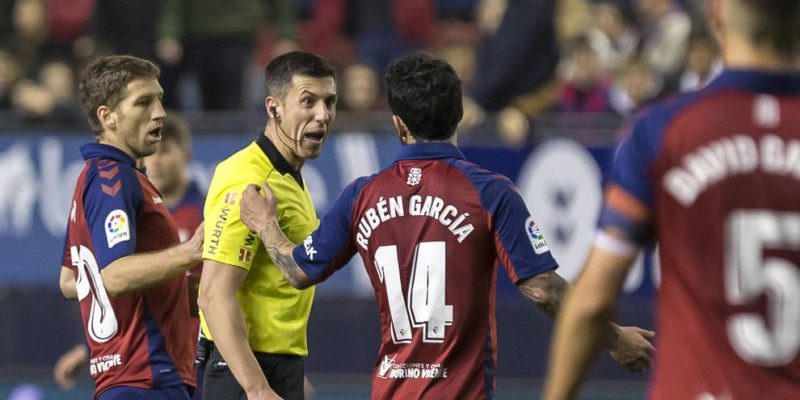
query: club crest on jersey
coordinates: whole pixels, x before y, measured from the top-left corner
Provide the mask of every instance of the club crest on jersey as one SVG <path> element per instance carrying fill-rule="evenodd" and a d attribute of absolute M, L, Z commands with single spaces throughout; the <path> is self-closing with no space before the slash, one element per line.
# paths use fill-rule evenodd
<path fill-rule="evenodd" d="M 115 209 L 108 214 L 104 224 L 108 247 L 111 248 L 118 243 L 130 240 L 130 228 L 129 219 L 126 213 L 120 209 Z"/>
<path fill-rule="evenodd" d="M 541 231 L 534 221 L 532 217 L 528 217 L 525 222 L 526 232 L 536 254 L 542 254 L 549 251 L 548 245 Z"/>
<path fill-rule="evenodd" d="M 407 185 L 411 186 L 415 186 L 419 184 L 421 180 L 422 176 L 422 169 L 418 167 L 413 167 L 409 169 L 409 173 L 407 179 Z"/>

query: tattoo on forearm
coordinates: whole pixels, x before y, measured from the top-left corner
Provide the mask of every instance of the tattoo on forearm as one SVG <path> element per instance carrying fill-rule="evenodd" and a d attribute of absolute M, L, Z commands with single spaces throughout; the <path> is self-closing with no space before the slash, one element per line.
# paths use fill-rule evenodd
<path fill-rule="evenodd" d="M 291 253 L 287 254 L 281 253 L 279 246 L 270 246 L 265 248 L 272 259 L 281 270 L 286 279 L 294 286 L 300 285 L 300 275 L 301 271 L 294 259 Z"/>
<path fill-rule="evenodd" d="M 293 244 L 286 238 L 284 234 L 276 224 L 268 224 L 259 234 L 265 248 L 272 259 L 292 286 L 299 287 L 304 285 L 302 278 L 302 271 L 294 259 L 292 254 Z"/>
<path fill-rule="evenodd" d="M 555 318 L 560 309 L 563 297 L 569 286 L 568 282 L 556 273 L 548 273 L 547 276 L 537 277 L 535 283 L 521 285 L 520 289 L 524 296 L 532 301 L 547 315 L 552 318 Z"/>

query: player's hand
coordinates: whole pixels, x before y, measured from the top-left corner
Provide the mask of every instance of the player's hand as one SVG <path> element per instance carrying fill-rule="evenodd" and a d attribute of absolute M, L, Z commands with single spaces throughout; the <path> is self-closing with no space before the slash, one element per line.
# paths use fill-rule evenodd
<path fill-rule="evenodd" d="M 199 262 L 202 258 L 202 249 L 204 237 L 204 224 L 205 223 L 201 222 L 196 229 L 192 237 L 182 244 L 188 249 L 190 256 L 193 263 L 188 267 L 193 267 L 195 262 Z"/>
<path fill-rule="evenodd" d="M 251 230 L 259 234 L 266 226 L 268 221 L 277 219 L 277 203 L 273 193 L 267 184 L 262 185 L 261 188 L 251 184 L 247 187 L 243 193 L 240 205 L 240 217 L 243 223 Z M 259 190 L 263 195 L 259 194 Z"/>
<path fill-rule="evenodd" d="M 79 374 L 83 367 L 87 366 L 88 360 L 88 349 L 83 345 L 77 345 L 61 356 L 57 361 L 53 370 L 54 379 L 60 388 L 65 390 L 70 389 L 74 386 L 76 378 Z"/>
<path fill-rule="evenodd" d="M 655 349 L 648 339 L 653 339 L 655 336 L 655 332 L 646 330 L 636 327 L 620 327 L 619 338 L 616 348 L 610 352 L 612 357 L 621 365 L 631 372 L 644 372 L 649 368 L 651 361 L 651 356 L 655 351 Z"/>

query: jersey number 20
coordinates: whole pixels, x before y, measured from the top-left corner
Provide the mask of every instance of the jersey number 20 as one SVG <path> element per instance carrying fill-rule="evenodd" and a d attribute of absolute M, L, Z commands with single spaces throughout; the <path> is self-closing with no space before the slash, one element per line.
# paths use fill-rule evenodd
<path fill-rule="evenodd" d="M 750 363 L 770 367 L 785 365 L 796 357 L 800 348 L 800 268 L 786 259 L 775 257 L 764 257 L 763 249 L 789 249 L 796 252 L 800 249 L 800 213 L 780 212 L 761 210 L 740 210 L 731 214 L 728 218 L 725 286 L 727 302 L 734 305 L 750 304 L 763 294 L 768 296 L 767 318 L 771 321 L 768 326 L 761 315 L 754 313 L 737 313 L 729 318 L 727 324 L 728 335 L 732 346 L 740 357 Z"/>
<path fill-rule="evenodd" d="M 406 302 L 403 293 L 396 245 L 382 246 L 376 250 L 374 258 L 379 279 L 385 284 L 391 316 L 391 332 L 394 343 L 409 343 L 412 339 L 412 327 L 423 327 L 423 343 L 442 343 L 445 337 L 445 327 L 453 323 L 453 306 L 445 304 L 446 247 L 443 241 L 433 242 L 421 242 L 416 246 Z"/>
<path fill-rule="evenodd" d="M 118 322 L 104 286 L 96 259 L 90 250 L 84 246 L 70 246 L 72 264 L 77 268 L 78 274 L 76 285 L 78 298 L 81 302 L 86 296 L 91 294 L 90 314 L 88 319 L 87 330 L 92 340 L 98 343 L 104 343 L 114 337 L 118 330 Z"/>

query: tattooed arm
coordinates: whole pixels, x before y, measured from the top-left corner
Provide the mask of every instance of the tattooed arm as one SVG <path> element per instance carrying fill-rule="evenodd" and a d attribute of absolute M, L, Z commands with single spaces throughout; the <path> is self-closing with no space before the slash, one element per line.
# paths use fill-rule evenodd
<path fill-rule="evenodd" d="M 649 352 L 653 351 L 653 347 L 645 338 L 653 337 L 654 333 L 635 327 L 621 327 L 614 323 L 608 323 L 602 331 L 602 342 L 611 352 L 612 357 L 618 362 L 631 371 L 641 371 L 647 368 L 650 362 Z M 570 284 L 553 270 L 522 281 L 518 284 L 518 288 L 525 297 L 535 303 L 537 307 L 552 319 L 556 319 L 559 314 L 563 300 L 570 288 Z"/>
<path fill-rule="evenodd" d="M 303 289 L 312 285 L 308 277 L 299 266 L 293 257 L 292 252 L 296 245 L 288 239 L 278 225 L 277 220 L 273 220 L 266 223 L 263 229 L 258 232 L 259 236 L 263 243 L 265 248 L 274 262 L 291 285 L 298 289 Z"/>
<path fill-rule="evenodd" d="M 269 255 L 287 280 L 294 288 L 301 289 L 309 287 L 312 283 L 293 258 L 292 252 L 296 245 L 288 239 L 281 229 L 277 221 L 277 202 L 268 185 L 264 184 L 260 189 L 254 185 L 249 185 L 243 193 L 240 205 L 240 218 L 248 228 L 257 233 Z M 265 195 L 260 196 L 259 191 Z"/>

